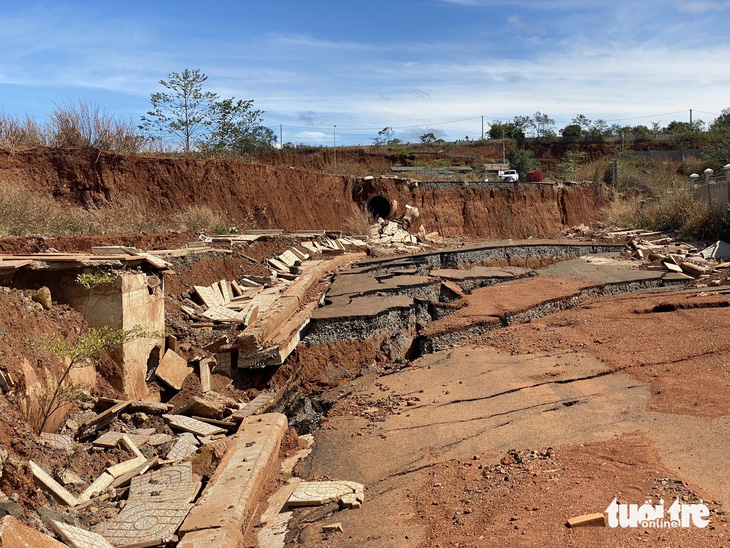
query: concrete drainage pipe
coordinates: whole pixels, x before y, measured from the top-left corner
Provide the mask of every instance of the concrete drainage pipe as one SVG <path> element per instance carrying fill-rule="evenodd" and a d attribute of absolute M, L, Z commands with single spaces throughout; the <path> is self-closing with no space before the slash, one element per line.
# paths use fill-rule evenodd
<path fill-rule="evenodd" d="M 390 199 L 382 195 L 374 195 L 367 199 L 366 206 L 367 210 L 373 218 L 380 219 L 378 218 L 389 219 L 394 213 L 394 206 Z"/>

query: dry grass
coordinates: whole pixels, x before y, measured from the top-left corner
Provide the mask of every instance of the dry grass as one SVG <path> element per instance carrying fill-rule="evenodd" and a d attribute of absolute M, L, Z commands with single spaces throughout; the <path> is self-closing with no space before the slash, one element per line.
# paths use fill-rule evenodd
<path fill-rule="evenodd" d="M 576 179 L 579 181 L 605 182 L 607 175 L 610 182 L 611 157 L 606 156 L 597 160 L 578 165 L 576 172 Z"/>
<path fill-rule="evenodd" d="M 230 225 L 222 214 L 204 205 L 186 207 L 171 218 L 164 219 L 142 199 L 131 196 L 121 196 L 114 202 L 103 207 L 86 208 L 61 203 L 55 200 L 47 191 L 33 191 L 4 182 L 0 184 L 0 236 L 14 236 L 32 234 L 88 234 L 111 233 L 156 233 L 168 230 L 184 230 L 226 233 Z"/>
<path fill-rule="evenodd" d="M 50 143 L 55 146 L 64 147 L 94 147 L 129 154 L 138 154 L 141 150 L 144 140 L 131 120 L 125 120 L 101 110 L 98 106 L 79 102 L 78 105 L 71 103 L 64 103 L 56 106 L 50 117 L 48 129 Z"/>
<path fill-rule="evenodd" d="M 189 205 L 177 212 L 172 220 L 173 225 L 179 230 L 194 231 L 212 231 L 218 233 L 226 231 L 227 224 L 223 214 L 204 205 Z"/>
<path fill-rule="evenodd" d="M 377 222 L 365 208 L 358 208 L 349 219 L 346 220 L 344 227 L 347 234 L 358 235 L 367 235 L 369 231 L 369 227 Z"/>
<path fill-rule="evenodd" d="M 702 239 L 715 237 L 722 225 L 722 212 L 716 208 L 712 208 L 704 197 L 699 197 L 689 188 L 678 188 L 649 199 L 643 199 L 635 196 L 623 198 L 617 197 L 609 209 L 607 216 L 607 223 L 614 226 L 637 228 L 655 231 L 676 231 L 684 236 Z"/>
<path fill-rule="evenodd" d="M 47 137 L 45 127 L 29 116 L 19 117 L 0 113 L 0 148 L 7 150 L 14 150 L 21 147 L 36 146 L 43 146 L 47 145 Z"/>
<path fill-rule="evenodd" d="M 93 147 L 126 154 L 139 154 L 145 145 L 145 139 L 139 135 L 138 129 L 130 119 L 123 119 L 100 110 L 98 106 L 80 102 L 78 104 L 68 103 L 56 105 L 46 124 L 40 123 L 28 116 L 20 117 L 0 113 L 0 148 L 7 150 L 14 150 L 20 147 L 37 146 L 82 147 Z"/>

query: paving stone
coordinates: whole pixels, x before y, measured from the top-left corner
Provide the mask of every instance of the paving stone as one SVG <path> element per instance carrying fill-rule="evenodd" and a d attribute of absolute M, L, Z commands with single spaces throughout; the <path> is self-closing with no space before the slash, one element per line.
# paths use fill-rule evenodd
<path fill-rule="evenodd" d="M 34 529 L 23 524 L 15 518 L 11 516 L 5 516 L 0 521 L 0 546 L 7 548 L 68 548 L 68 547 L 52 538 Z"/>
<path fill-rule="evenodd" d="M 152 446 L 157 446 L 165 444 L 173 439 L 169 434 L 159 434 L 151 435 L 147 442 L 147 445 Z"/>
<path fill-rule="evenodd" d="M 127 435 L 132 442 L 138 447 L 143 445 L 148 442 L 150 435 L 143 435 L 119 432 L 107 432 L 92 442 L 94 446 L 113 448 L 117 446 L 122 439 L 124 435 Z"/>
<path fill-rule="evenodd" d="M 113 548 L 113 545 L 108 542 L 105 538 L 98 534 L 75 526 L 58 521 L 51 520 L 50 525 L 63 540 L 67 544 L 72 548 Z"/>
<path fill-rule="evenodd" d="M 151 436 L 157 433 L 155 428 L 138 428 L 131 431 L 132 436 L 133 435 L 144 436 Z M 134 443 L 134 439 L 131 435 L 130 438 Z"/>
<path fill-rule="evenodd" d="M 176 502 L 142 503 L 133 502 L 127 504 L 123 510 L 112 520 L 105 523 L 102 529 L 103 536 L 114 546 L 130 546 L 139 547 L 154 546 L 171 542 L 176 532 L 189 512 L 193 505 L 188 503 Z"/>
<path fill-rule="evenodd" d="M 197 451 L 198 447 L 184 439 L 179 439 L 175 444 L 170 451 L 166 456 L 166 460 L 183 460 Z"/>
<path fill-rule="evenodd" d="M 171 415 L 167 414 L 162 416 L 172 428 L 189 432 L 201 436 L 211 436 L 220 433 L 226 433 L 225 429 L 202 422 L 191 418 L 178 415 Z"/>
<path fill-rule="evenodd" d="M 363 485 L 353 482 L 345 481 L 303 481 L 292 494 L 288 501 L 289 506 L 293 507 L 322 505 L 334 501 L 340 501 L 347 506 L 358 506 L 364 501 L 364 489 Z"/>
<path fill-rule="evenodd" d="M 176 414 L 191 416 L 199 416 L 214 419 L 221 419 L 227 407 L 231 407 L 236 408 L 238 404 L 235 400 L 222 396 L 215 392 L 209 392 L 202 396 L 192 396 L 185 405 L 176 412 Z"/>
<path fill-rule="evenodd" d="M 155 376 L 170 387 L 176 390 L 180 390 L 184 381 L 193 370 L 192 367 L 188 366 L 187 360 L 168 348 L 155 371 Z"/>
<path fill-rule="evenodd" d="M 255 415 L 267 406 L 274 398 L 275 394 L 268 392 L 261 392 L 256 398 L 234 413 L 231 417 L 234 421 L 239 422 L 248 416 Z"/>
<path fill-rule="evenodd" d="M 74 452 L 74 440 L 69 436 L 60 434 L 48 433 L 41 433 L 41 440 L 43 444 L 63 452 L 69 455 Z"/>
<path fill-rule="evenodd" d="M 128 501 L 153 502 L 167 502 L 172 501 L 189 502 L 194 499 L 201 486 L 200 482 L 192 482 L 192 466 L 189 462 L 159 470 L 132 479 L 128 497 Z"/>
<path fill-rule="evenodd" d="M 189 432 L 185 432 L 177 436 L 177 439 L 182 439 L 186 440 L 193 445 L 197 446 L 201 445 L 197 437 L 193 434 Z"/>

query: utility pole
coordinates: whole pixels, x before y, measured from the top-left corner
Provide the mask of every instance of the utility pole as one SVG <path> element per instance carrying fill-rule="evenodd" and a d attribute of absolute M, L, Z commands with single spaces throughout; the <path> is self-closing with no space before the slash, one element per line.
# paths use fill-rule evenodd
<path fill-rule="evenodd" d="M 502 148 L 503 154 L 502 158 L 503 162 L 506 158 L 505 145 L 505 132 L 503 127 L 502 136 Z"/>
<path fill-rule="evenodd" d="M 689 122 L 691 127 L 693 123 L 693 110 L 691 109 L 689 109 Z"/>
<path fill-rule="evenodd" d="M 334 125 L 333 131 L 333 135 L 334 155 L 334 168 L 335 174 L 337 171 L 337 167 L 336 146 L 336 125 Z"/>
<path fill-rule="evenodd" d="M 481 139 L 483 142 L 484 138 L 484 117 L 482 114 L 481 119 Z"/>
<path fill-rule="evenodd" d="M 280 149 L 283 149 L 283 126 L 284 125 L 280 124 Z"/>

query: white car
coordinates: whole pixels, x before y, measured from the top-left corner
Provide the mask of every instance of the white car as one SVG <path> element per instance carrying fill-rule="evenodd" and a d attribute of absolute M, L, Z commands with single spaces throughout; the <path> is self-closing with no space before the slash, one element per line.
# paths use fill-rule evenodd
<path fill-rule="evenodd" d="M 516 170 L 507 170 L 500 172 L 501 182 L 518 182 L 519 178 L 518 174 Z"/>

